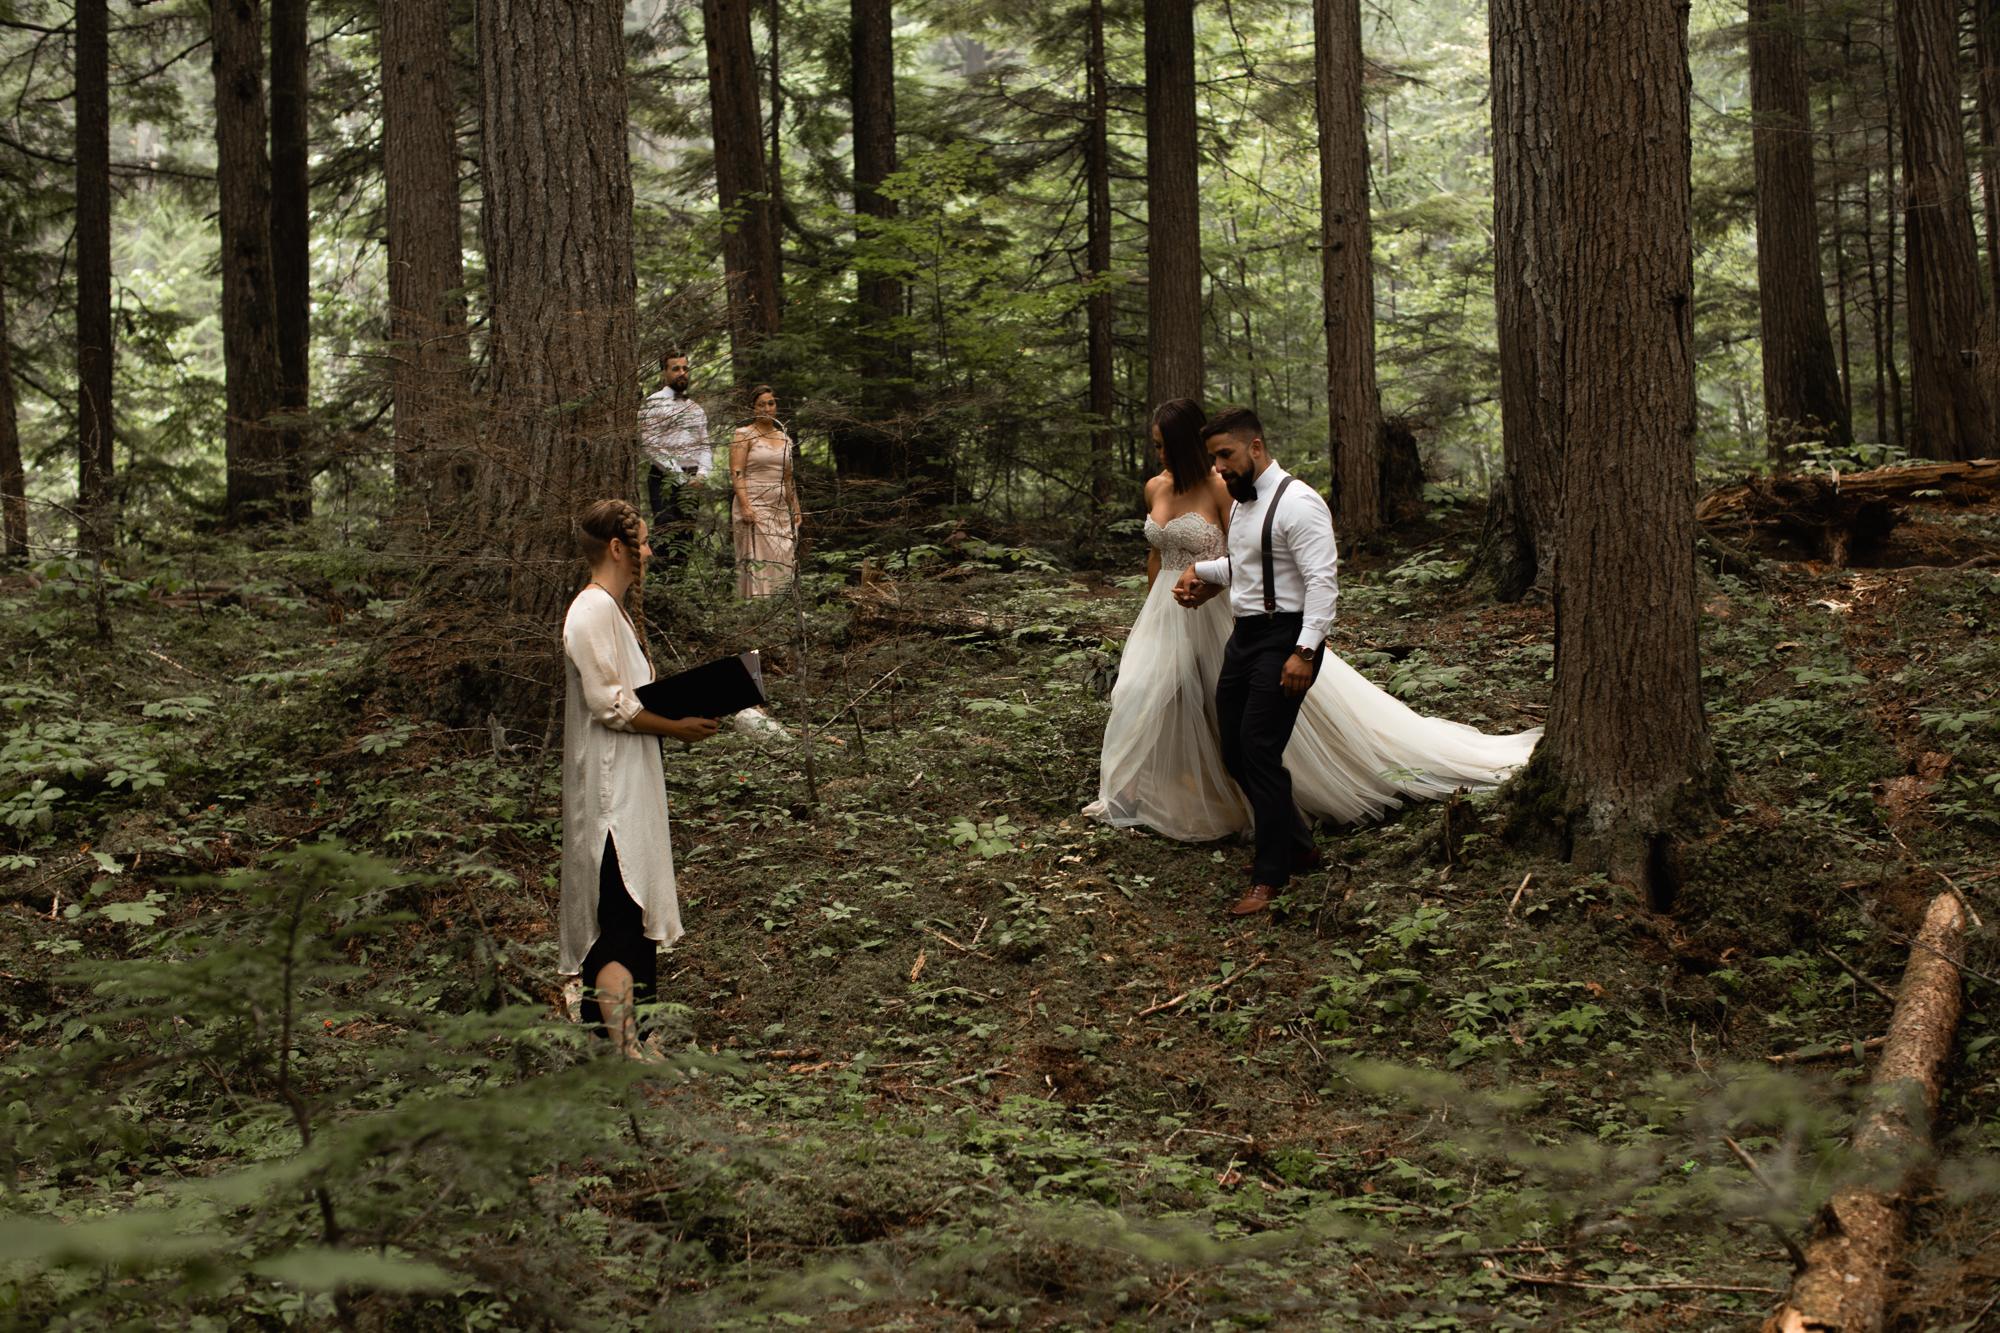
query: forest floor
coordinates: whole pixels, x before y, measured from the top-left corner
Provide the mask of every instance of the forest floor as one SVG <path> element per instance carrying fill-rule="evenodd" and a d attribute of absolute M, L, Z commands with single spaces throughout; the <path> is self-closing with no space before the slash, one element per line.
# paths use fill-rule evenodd
<path fill-rule="evenodd" d="M 2000 921 L 2000 576 L 1929 568 L 2000 550 L 2000 508 L 1921 505 L 1868 569 L 1769 559 L 1757 582 L 1703 577 L 1702 648 L 1710 727 L 1731 771 L 1727 817 L 1681 853 L 1686 881 L 1668 912 L 1502 835 L 1490 795 L 1320 833 L 1327 862 L 1262 919 L 1229 920 L 1249 852 L 1088 823 L 1109 673 L 1140 594 L 1127 569 L 1069 572 L 1013 538 L 891 554 L 886 583 L 852 584 L 859 553 L 834 552 L 807 613 L 810 655 L 793 656 L 790 604 L 737 604 L 711 565 L 648 589 L 653 639 L 672 663 L 763 648 L 787 735 L 734 733 L 666 756 L 685 938 L 663 956 L 659 1067 L 599 1059 L 566 1017 L 554 942 L 560 766 L 533 736 L 428 720 L 415 687 L 380 665 L 408 570 L 360 549 L 181 554 L 104 587 L 111 638 L 99 639 L 87 569 L 8 576 L 0 595 L 0 727 L 0 1067 L 15 1098 L 0 1117 L 14 1165 L 0 1227 L 0 1318 L 25 1327 L 508 1327 L 1750 1329 L 1779 1302 L 1791 1268 L 1774 1228 L 1801 1238 L 1831 1183 L 1890 1003 L 1844 970 L 1893 990 L 1922 910 L 1947 875 L 1989 921 Z M 1334 648 L 1421 711 L 1511 732 L 1545 717 L 1554 625 L 1547 608 L 1476 603 L 1454 582 L 1481 514 L 1449 505 L 1346 557 Z M 1938 1125 L 1937 1187 L 1914 1205 L 1896 1329 L 2000 1329 L 2000 1065 L 1992 984 L 1973 977 Z M 1973 937 L 1967 966 L 1996 975 L 1992 928 Z M 810 790 L 797 729 L 813 720 Z"/>

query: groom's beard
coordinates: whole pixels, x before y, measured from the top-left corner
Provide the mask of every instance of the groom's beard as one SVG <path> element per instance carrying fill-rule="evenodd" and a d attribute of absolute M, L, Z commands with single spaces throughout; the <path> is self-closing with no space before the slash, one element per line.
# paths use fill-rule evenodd
<path fill-rule="evenodd" d="M 1246 503 L 1254 501 L 1257 497 L 1256 478 L 1224 471 L 1223 476 L 1229 493 L 1237 502 Z"/>

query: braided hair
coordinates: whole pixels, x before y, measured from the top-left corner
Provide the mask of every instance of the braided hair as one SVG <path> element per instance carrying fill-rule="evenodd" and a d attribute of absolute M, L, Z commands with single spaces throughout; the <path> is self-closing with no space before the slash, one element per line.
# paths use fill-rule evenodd
<path fill-rule="evenodd" d="M 635 552 L 640 546 L 644 524 L 637 507 L 625 500 L 607 498 L 592 503 L 579 514 L 575 522 L 575 534 L 578 553 L 593 567 L 604 559 L 613 540 L 621 540 Z M 627 594 L 631 604 L 628 609 L 641 650 L 651 671 L 650 649 L 646 629 L 641 581 L 635 580 Z M 639 595 L 632 597 L 632 589 L 639 589 Z"/>

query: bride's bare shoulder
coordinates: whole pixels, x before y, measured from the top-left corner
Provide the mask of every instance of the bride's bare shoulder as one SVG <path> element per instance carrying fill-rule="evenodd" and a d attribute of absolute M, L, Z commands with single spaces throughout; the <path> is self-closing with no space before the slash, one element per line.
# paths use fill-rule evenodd
<path fill-rule="evenodd" d="M 1207 477 L 1207 491 L 1215 506 L 1217 516 L 1215 521 L 1226 530 L 1234 502 L 1228 491 L 1227 484 L 1218 473 L 1211 471 Z"/>

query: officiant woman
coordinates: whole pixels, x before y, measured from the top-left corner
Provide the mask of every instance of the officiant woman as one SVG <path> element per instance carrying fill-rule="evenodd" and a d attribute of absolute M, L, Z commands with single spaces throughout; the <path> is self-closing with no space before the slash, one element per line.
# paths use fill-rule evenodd
<path fill-rule="evenodd" d="M 628 589 L 639 583 L 648 557 L 647 526 L 632 503 L 608 498 L 591 504 L 575 519 L 576 548 L 590 566 L 590 581 L 571 603 L 564 625 L 566 696 L 563 768 L 563 840 L 560 916 L 561 972 L 582 977 L 585 993 L 582 1017 L 626 1057 L 640 1058 L 634 1002 L 657 998 L 657 944 L 670 944 L 683 933 L 679 916 L 659 736 L 697 742 L 715 734 L 717 721 L 703 718 L 666 719 L 642 708 L 633 691 L 654 680 L 650 662 L 625 602 Z"/>

